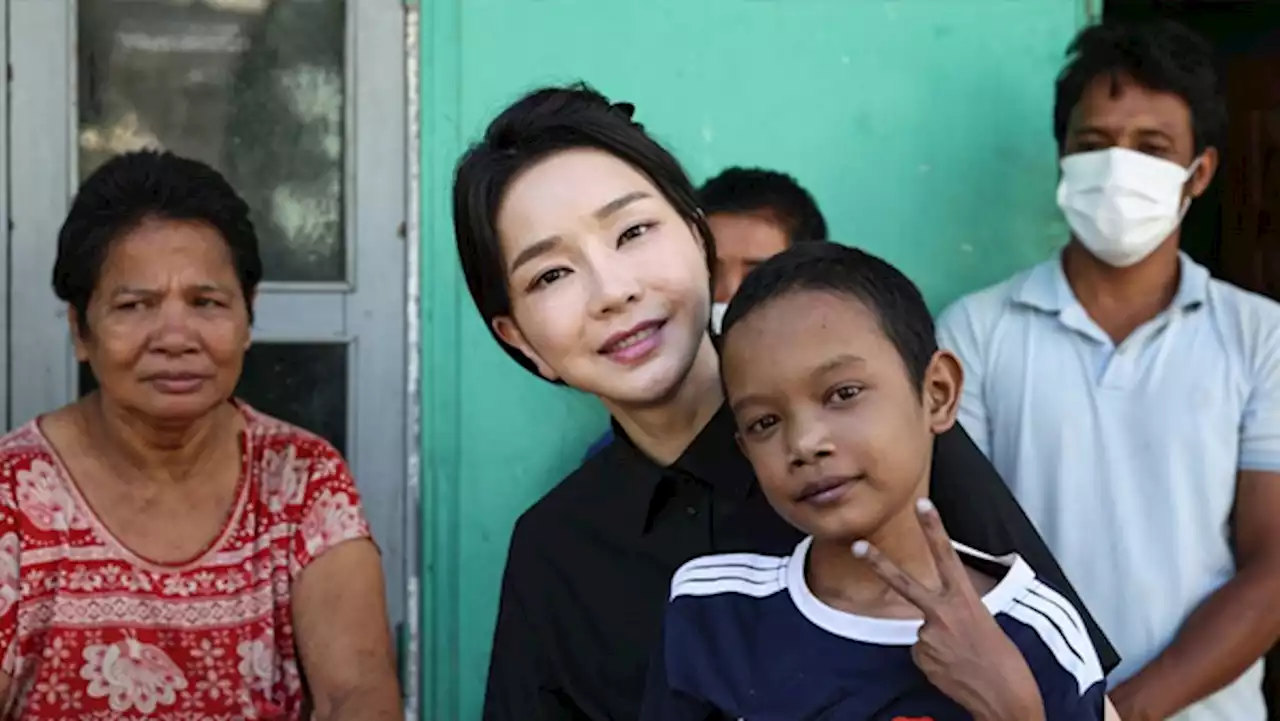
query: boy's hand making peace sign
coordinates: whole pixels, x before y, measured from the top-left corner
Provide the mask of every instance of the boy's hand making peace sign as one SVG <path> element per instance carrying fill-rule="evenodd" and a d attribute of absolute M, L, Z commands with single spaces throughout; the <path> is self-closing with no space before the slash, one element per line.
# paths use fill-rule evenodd
<path fill-rule="evenodd" d="M 923 498 L 917 505 L 918 517 L 932 553 L 941 583 L 941 588 L 931 588 L 911 577 L 867 542 L 854 543 L 853 554 L 866 561 L 883 581 L 923 613 L 924 622 L 912 652 L 913 660 L 932 684 L 971 713 L 977 721 L 1040 721 L 1044 719 L 1044 707 L 1038 686 L 1022 654 L 999 626 L 975 589 L 932 503 Z"/>

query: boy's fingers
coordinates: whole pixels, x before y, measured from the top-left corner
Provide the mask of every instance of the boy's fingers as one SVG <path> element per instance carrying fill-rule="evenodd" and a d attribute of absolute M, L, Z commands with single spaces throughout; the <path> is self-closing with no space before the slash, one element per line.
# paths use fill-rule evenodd
<path fill-rule="evenodd" d="M 865 561 L 884 582 L 903 597 L 928 615 L 932 608 L 932 595 L 929 591 L 882 554 L 867 541 L 861 540 L 853 544 L 852 550 L 855 556 Z"/>
<path fill-rule="evenodd" d="M 917 515 L 925 535 L 944 588 L 949 590 L 966 588 L 969 582 L 967 574 L 937 511 L 932 502 L 925 497 L 917 502 Z"/>

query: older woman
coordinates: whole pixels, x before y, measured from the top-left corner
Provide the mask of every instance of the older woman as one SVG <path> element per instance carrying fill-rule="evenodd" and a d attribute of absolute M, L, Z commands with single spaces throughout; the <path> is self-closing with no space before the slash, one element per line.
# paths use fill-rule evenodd
<path fill-rule="evenodd" d="M 113 159 L 88 178 L 75 199 L 59 238 L 53 288 L 66 303 L 78 359 L 89 363 L 101 387 L 79 401 L 30 421 L 0 440 L 0 689 L 8 719 L 297 719 L 303 714 L 305 675 L 318 719 L 392 719 L 401 714 L 388 633 L 380 565 L 351 475 L 340 453 L 319 437 L 256 411 L 232 397 L 249 343 L 254 293 L 262 274 L 257 239 L 245 204 L 216 170 L 166 153 L 142 152 Z"/>

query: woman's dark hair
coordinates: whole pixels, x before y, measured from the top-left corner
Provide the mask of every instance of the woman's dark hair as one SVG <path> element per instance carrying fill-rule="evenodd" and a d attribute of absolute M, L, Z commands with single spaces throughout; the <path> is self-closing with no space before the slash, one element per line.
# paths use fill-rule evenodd
<path fill-rule="evenodd" d="M 87 332 L 86 311 L 112 243 L 148 219 L 204 222 L 214 228 L 226 242 L 252 322 L 252 298 L 263 273 L 256 232 L 249 218 L 249 208 L 221 174 L 204 163 L 169 153 L 148 150 L 123 154 L 104 163 L 81 184 L 60 231 L 52 281 L 57 297 L 75 309 L 81 332 Z"/>
<path fill-rule="evenodd" d="M 730 303 L 722 322 L 723 333 L 726 338 L 733 327 L 753 312 L 780 297 L 799 291 L 822 291 L 846 296 L 863 304 L 876 316 L 881 329 L 899 353 L 915 389 L 921 393 L 928 366 L 938 349 L 934 322 L 919 288 L 897 268 L 877 256 L 836 243 L 801 243 L 771 257 L 748 275 Z"/>
<path fill-rule="evenodd" d="M 1070 115 L 1089 84 L 1102 75 L 1110 76 L 1113 94 L 1120 92 L 1118 78 L 1123 75 L 1129 76 L 1140 85 L 1151 90 L 1176 94 L 1190 107 L 1195 154 L 1219 144 L 1226 125 L 1226 110 L 1219 83 L 1212 47 L 1199 35 L 1174 21 L 1162 19 L 1155 21 L 1108 21 L 1086 28 L 1077 35 L 1067 49 L 1068 62 L 1055 84 L 1054 134 L 1060 150 L 1064 147 Z"/>
<path fill-rule="evenodd" d="M 677 159 L 632 119 L 635 107 L 625 103 L 614 103 L 587 85 L 580 83 L 568 86 L 542 88 L 529 93 L 501 112 L 489 125 L 482 138 L 463 154 L 456 169 L 453 190 L 453 217 L 456 242 L 468 290 L 487 327 L 504 350 L 523 367 L 536 374 L 538 369 L 524 355 L 502 342 L 493 329 L 492 320 L 511 313 L 507 274 L 496 226 L 499 207 L 513 179 L 524 170 L 554 153 L 575 148 L 595 148 L 622 160 L 647 177 L 670 204 L 700 235 L 709 259 L 714 258 L 714 241 L 698 202 L 695 188 Z"/>

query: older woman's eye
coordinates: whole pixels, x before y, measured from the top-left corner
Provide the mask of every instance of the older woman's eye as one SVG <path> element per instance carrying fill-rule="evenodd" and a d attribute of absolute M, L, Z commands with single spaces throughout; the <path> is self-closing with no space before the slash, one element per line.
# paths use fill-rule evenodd
<path fill-rule="evenodd" d="M 142 301 L 135 300 L 131 301 L 121 302 L 114 305 L 113 309 L 117 311 L 127 312 L 141 309 L 144 305 Z"/>
<path fill-rule="evenodd" d="M 225 303 L 213 298 L 197 298 L 194 304 L 198 307 L 206 308 L 213 307 L 224 307 Z"/>

